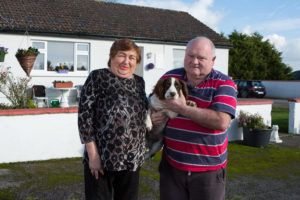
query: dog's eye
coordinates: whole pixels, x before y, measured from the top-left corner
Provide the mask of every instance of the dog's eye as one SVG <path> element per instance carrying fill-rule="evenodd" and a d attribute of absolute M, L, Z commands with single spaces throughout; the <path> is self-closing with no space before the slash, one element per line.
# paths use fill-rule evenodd
<path fill-rule="evenodd" d="M 180 84 L 176 82 L 175 85 L 176 88 L 179 89 L 181 88 L 181 85 Z"/>
<path fill-rule="evenodd" d="M 167 88 L 170 87 L 170 83 L 168 82 L 166 82 L 165 85 Z"/>

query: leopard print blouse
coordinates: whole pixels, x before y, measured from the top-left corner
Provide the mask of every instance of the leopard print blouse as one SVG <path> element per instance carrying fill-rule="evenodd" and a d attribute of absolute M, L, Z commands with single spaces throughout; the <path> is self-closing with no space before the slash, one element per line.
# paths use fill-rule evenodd
<path fill-rule="evenodd" d="M 78 114 L 78 125 L 81 142 L 84 144 L 92 141 L 96 142 L 98 150 L 102 163 L 103 168 L 109 171 L 118 171 L 125 170 L 134 171 L 143 164 L 144 161 L 146 128 L 144 123 L 148 104 L 145 92 L 145 84 L 143 78 L 136 75 L 131 79 L 121 78 L 112 73 L 109 69 L 100 69 L 91 72 L 82 88 Z M 84 158 L 83 162 L 88 164 L 88 156 L 85 148 Z"/>

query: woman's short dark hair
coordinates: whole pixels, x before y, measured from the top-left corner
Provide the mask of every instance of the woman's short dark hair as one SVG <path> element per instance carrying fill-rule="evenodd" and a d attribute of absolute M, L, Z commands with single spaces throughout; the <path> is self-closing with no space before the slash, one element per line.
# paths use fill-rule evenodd
<path fill-rule="evenodd" d="M 119 39 L 114 42 L 110 49 L 110 53 L 109 57 L 108 66 L 110 67 L 112 57 L 113 59 L 119 51 L 124 51 L 135 50 L 137 55 L 137 63 L 140 63 L 141 59 L 141 51 L 139 47 L 130 39 L 125 38 L 123 39 Z"/>

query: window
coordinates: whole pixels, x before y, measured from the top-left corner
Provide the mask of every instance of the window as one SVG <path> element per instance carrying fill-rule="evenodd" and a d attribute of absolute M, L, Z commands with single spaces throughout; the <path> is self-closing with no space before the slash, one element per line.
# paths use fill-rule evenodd
<path fill-rule="evenodd" d="M 55 72 L 61 67 L 68 70 L 70 73 L 75 72 L 83 72 L 81 71 L 89 72 L 89 44 L 85 43 L 60 42 L 54 41 L 33 41 L 32 46 L 39 49 L 40 53 L 37 58 L 34 64 L 33 70 L 37 72 Z"/>
<path fill-rule="evenodd" d="M 185 49 L 173 49 L 173 67 L 175 68 L 179 68 L 184 66 L 184 59 L 185 53 Z"/>

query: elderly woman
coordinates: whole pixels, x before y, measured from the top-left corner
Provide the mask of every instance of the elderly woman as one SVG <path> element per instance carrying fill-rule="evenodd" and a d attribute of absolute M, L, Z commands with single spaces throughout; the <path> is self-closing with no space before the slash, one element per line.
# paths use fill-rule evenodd
<path fill-rule="evenodd" d="M 108 68 L 95 70 L 91 72 L 83 86 L 79 106 L 78 119 L 78 123 L 81 142 L 85 144 L 84 162 L 85 195 L 87 200 L 93 199 L 102 200 L 134 200 L 138 198 L 139 173 L 140 168 L 144 161 L 146 128 L 144 123 L 147 109 L 147 100 L 145 92 L 145 84 L 143 78 L 133 74 L 136 68 L 136 64 L 140 62 L 141 58 L 141 53 L 139 48 L 132 40 L 126 39 L 119 39 L 114 42 L 110 50 L 110 54 L 108 64 Z"/>

